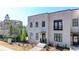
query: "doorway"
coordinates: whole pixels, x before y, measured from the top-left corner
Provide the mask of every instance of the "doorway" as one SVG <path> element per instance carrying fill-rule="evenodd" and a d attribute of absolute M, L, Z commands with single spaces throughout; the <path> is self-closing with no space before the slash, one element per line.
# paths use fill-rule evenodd
<path fill-rule="evenodd" d="M 41 43 L 47 43 L 46 34 L 47 33 L 42 33 L 42 38 L 40 40 Z"/>
<path fill-rule="evenodd" d="M 73 45 L 79 45 L 79 41 L 78 34 L 73 34 Z"/>

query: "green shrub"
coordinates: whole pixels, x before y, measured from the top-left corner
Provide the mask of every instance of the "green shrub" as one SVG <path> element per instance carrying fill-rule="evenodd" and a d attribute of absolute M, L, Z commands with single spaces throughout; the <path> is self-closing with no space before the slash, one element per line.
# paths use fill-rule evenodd
<path fill-rule="evenodd" d="M 3 39 L 3 35 L 0 35 L 0 38 Z"/>
<path fill-rule="evenodd" d="M 17 36 L 16 38 L 16 42 L 20 42 L 21 40 L 20 36 Z"/>

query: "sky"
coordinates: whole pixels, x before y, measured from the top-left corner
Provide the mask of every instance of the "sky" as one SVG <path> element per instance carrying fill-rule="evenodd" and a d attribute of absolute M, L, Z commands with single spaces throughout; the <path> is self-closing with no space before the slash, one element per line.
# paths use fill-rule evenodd
<path fill-rule="evenodd" d="M 10 18 L 10 19 L 17 20 L 18 20 L 22 21 L 24 26 L 27 26 L 28 22 L 27 23 L 28 17 L 29 16 L 30 16 L 42 13 L 48 13 L 62 10 L 71 9 L 75 9 L 79 7 L 0 7 L 0 21 L 3 21 L 6 14 L 8 14 Z"/>

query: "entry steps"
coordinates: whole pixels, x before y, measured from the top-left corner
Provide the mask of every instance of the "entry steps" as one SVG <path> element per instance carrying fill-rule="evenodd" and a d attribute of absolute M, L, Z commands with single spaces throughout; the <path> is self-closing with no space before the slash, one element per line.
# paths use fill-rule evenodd
<path fill-rule="evenodd" d="M 45 47 L 47 45 L 43 43 L 38 43 L 35 47 L 30 50 L 31 51 L 39 51 Z"/>

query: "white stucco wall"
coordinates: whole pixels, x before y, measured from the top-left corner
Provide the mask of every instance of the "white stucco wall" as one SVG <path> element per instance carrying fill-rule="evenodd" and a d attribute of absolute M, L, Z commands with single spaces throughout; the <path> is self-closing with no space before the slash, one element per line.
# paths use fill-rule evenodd
<path fill-rule="evenodd" d="M 28 19 L 28 37 L 30 37 L 30 33 L 33 33 L 32 41 L 33 40 L 37 42 L 41 41 L 40 40 L 40 32 L 42 31 L 46 31 L 47 36 L 46 36 L 48 40 L 48 14 L 38 14 L 40 15 L 29 16 Z M 39 40 L 36 40 L 36 33 L 39 33 Z M 42 21 L 45 21 L 45 27 L 42 27 Z M 33 24 L 33 26 L 34 27 L 30 28 L 30 22 L 34 23 Z M 38 22 L 38 27 L 35 27 L 35 22 Z M 29 39 L 30 41 L 30 38 Z"/>
<path fill-rule="evenodd" d="M 41 14 L 30 16 L 28 18 L 28 26 L 27 25 L 28 31 L 28 39 L 38 43 L 40 41 L 40 37 L 38 41 L 37 39 L 36 41 L 36 33 L 40 33 L 42 31 L 46 31 L 47 37 L 46 35 L 48 43 L 50 43 L 54 45 L 55 45 L 59 44 L 63 46 L 63 45 L 67 44 L 67 47 L 70 47 L 71 45 L 72 38 L 71 37 L 71 31 L 77 32 L 76 31 L 78 32 L 79 28 L 79 26 L 77 27 L 73 27 L 72 24 L 72 19 L 77 18 L 78 18 L 79 21 L 79 10 L 65 10 L 67 11 L 57 12 L 51 13 Z M 63 23 L 63 30 L 53 30 L 54 25 L 53 24 L 54 19 L 55 20 L 59 20 L 57 19 L 62 19 Z M 61 33 L 62 35 L 62 39 L 63 37 L 62 42 L 58 42 L 54 41 L 54 33 Z M 42 25 L 42 21 L 43 21 L 47 22 L 45 23 L 45 27 L 43 29 Z M 35 26 L 35 22 L 38 22 L 39 23 L 37 29 Z M 33 35 L 32 39 L 29 39 L 30 35 L 30 33 L 33 33 Z M 30 22 L 34 23 L 33 24 L 33 28 L 28 27 L 31 26 L 30 25 Z M 40 34 L 38 35 L 40 36 Z"/>
<path fill-rule="evenodd" d="M 71 10 L 72 19 L 76 19 L 74 18 L 78 19 L 78 26 L 79 24 L 79 10 L 73 10 L 72 12 Z M 71 31 L 74 32 L 79 32 L 79 26 L 77 27 L 73 27 L 71 24 Z"/>
<path fill-rule="evenodd" d="M 50 15 L 50 38 L 49 42 L 55 45 L 60 44 L 61 45 L 65 45 L 66 43 L 69 48 L 70 46 L 70 31 L 71 17 L 71 12 L 69 11 L 63 11 L 65 12 L 52 13 Z M 53 22 L 55 20 L 59 20 L 57 19 L 62 19 L 63 23 L 63 30 L 53 30 L 53 25 L 54 27 Z M 62 33 L 62 39 L 63 37 L 62 42 L 58 42 L 54 41 L 54 33 Z"/>

